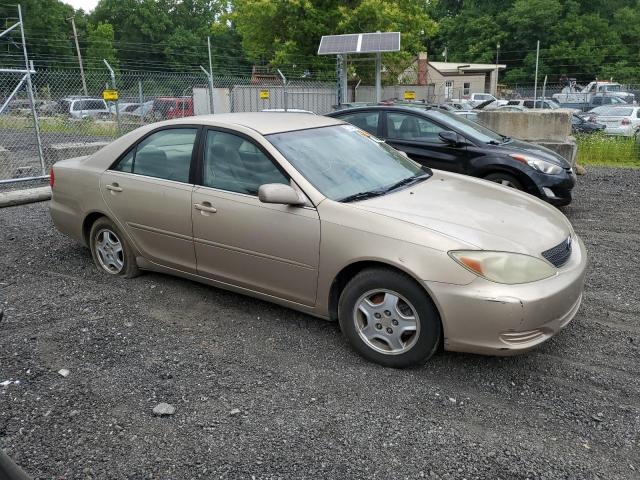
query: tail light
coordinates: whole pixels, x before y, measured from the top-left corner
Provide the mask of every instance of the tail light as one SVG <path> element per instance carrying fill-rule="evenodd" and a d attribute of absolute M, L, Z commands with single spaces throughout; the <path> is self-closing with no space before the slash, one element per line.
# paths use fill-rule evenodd
<path fill-rule="evenodd" d="M 630 119 L 626 118 L 622 119 L 621 125 L 626 126 L 631 124 L 631 123 Z"/>
<path fill-rule="evenodd" d="M 53 166 L 50 171 L 49 181 L 50 185 L 51 188 L 53 189 L 55 181 L 55 176 Z"/>

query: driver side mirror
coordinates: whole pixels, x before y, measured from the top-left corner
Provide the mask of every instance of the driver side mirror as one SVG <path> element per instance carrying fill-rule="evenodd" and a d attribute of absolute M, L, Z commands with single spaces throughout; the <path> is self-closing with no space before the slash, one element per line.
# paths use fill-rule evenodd
<path fill-rule="evenodd" d="M 444 131 L 439 133 L 439 138 L 449 145 L 454 146 L 458 146 L 464 144 L 465 142 L 464 138 L 455 132 L 451 131 Z"/>
<path fill-rule="evenodd" d="M 262 203 L 281 204 L 295 206 L 300 206 L 306 204 L 306 200 L 291 186 L 283 184 L 274 183 L 272 184 L 265 184 L 260 186 L 258 192 L 258 198 Z"/>

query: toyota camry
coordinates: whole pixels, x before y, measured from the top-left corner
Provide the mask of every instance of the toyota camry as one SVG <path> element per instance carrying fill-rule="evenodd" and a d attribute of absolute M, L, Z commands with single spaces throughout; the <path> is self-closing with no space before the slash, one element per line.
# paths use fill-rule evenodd
<path fill-rule="evenodd" d="M 106 275 L 132 278 L 142 270 L 164 272 L 266 300 L 322 318 L 339 321 L 342 332 L 354 349 L 366 358 L 387 366 L 402 367 L 423 363 L 442 345 L 445 350 L 504 355 L 527 351 L 550 338 L 570 322 L 580 306 L 587 258 L 583 243 L 561 212 L 531 195 L 479 179 L 425 168 L 365 131 L 334 118 L 292 113 L 238 113 L 177 119 L 144 126 L 120 138 L 93 155 L 56 162 L 51 173 L 52 197 L 50 212 L 57 229 L 89 247 L 97 268 Z"/>

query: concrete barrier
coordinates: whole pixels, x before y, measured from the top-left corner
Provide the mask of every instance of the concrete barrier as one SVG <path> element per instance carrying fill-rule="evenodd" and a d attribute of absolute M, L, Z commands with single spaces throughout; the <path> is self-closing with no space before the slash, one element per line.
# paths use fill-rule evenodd
<path fill-rule="evenodd" d="M 501 134 L 549 148 L 563 157 L 573 166 L 575 166 L 577 151 L 577 146 L 575 138 L 571 136 L 571 111 L 561 110 L 534 110 L 517 112 L 494 110 L 478 112 L 478 122 L 483 125 Z"/>
<path fill-rule="evenodd" d="M 17 190 L 5 192 L 0 192 L 0 208 L 15 206 L 23 204 L 50 200 L 51 196 L 51 188 L 48 186 L 44 187 L 32 188 L 21 190 Z"/>
<path fill-rule="evenodd" d="M 51 144 L 46 148 L 44 150 L 44 156 L 47 169 L 56 162 L 60 160 L 93 154 L 108 144 L 108 142 L 90 142 L 88 143 L 79 142 L 75 143 L 67 143 Z"/>

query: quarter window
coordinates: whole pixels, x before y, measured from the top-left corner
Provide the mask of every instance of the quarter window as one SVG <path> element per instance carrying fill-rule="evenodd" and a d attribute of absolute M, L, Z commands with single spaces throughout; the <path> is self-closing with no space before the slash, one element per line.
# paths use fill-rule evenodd
<path fill-rule="evenodd" d="M 361 129 L 366 131 L 374 135 L 377 135 L 379 112 L 359 112 L 355 113 L 349 114 L 339 117 L 340 119 L 350 123 L 356 126 Z"/>
<path fill-rule="evenodd" d="M 189 172 L 194 144 L 197 134 L 197 128 L 177 128 L 159 131 L 147 137 L 121 159 L 113 168 L 114 170 L 170 180 L 185 182 L 189 182 Z"/>
<path fill-rule="evenodd" d="M 438 133 L 445 131 L 445 129 L 432 122 L 427 119 L 408 114 L 396 113 L 387 113 L 387 126 L 388 138 L 393 139 L 417 140 L 422 141 L 442 143 Z"/>
<path fill-rule="evenodd" d="M 264 153 L 251 142 L 239 136 L 230 133 L 210 130 L 207 134 L 203 168 L 203 185 L 232 192 L 253 195 L 257 195 L 259 187 L 265 184 L 276 183 L 289 184 L 289 180 L 273 163 Z"/>

